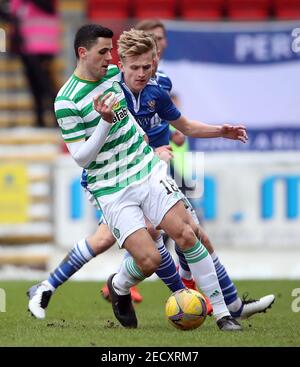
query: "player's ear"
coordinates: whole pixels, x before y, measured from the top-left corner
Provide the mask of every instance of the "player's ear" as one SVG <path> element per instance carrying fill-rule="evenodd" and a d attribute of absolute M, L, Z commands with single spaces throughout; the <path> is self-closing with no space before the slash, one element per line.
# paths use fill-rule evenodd
<path fill-rule="evenodd" d="M 81 46 L 82 47 L 78 47 L 78 54 L 80 58 L 84 58 L 86 56 L 87 50 L 86 48 Z"/>

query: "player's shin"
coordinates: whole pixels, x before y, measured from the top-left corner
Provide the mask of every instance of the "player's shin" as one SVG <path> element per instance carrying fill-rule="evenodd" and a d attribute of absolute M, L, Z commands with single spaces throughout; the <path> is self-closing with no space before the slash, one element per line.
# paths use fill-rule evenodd
<path fill-rule="evenodd" d="M 178 269 L 180 277 L 185 279 L 190 280 L 192 279 L 192 275 L 189 267 L 183 252 L 177 244 L 175 242 L 175 250 L 179 260 L 179 269 Z"/>
<path fill-rule="evenodd" d="M 217 320 L 225 316 L 229 316 L 230 314 L 224 301 L 223 295 L 219 284 L 217 276 L 212 259 L 205 247 L 199 242 L 201 241 L 196 241 L 195 245 L 187 250 L 182 250 L 185 256 L 188 264 L 191 270 L 193 276 L 199 289 L 201 289 L 209 299 L 212 305 L 213 309 L 213 314 Z"/>
<path fill-rule="evenodd" d="M 86 240 L 82 239 L 71 249 L 67 255 L 59 265 L 49 276 L 47 282 L 55 289 L 61 285 L 65 282 L 75 273 L 91 260 L 95 255 L 93 251 Z"/>
<path fill-rule="evenodd" d="M 172 292 L 174 292 L 180 289 L 184 289 L 185 287 L 176 269 L 176 266 L 172 257 L 165 246 L 163 242 L 162 236 L 159 236 L 156 241 L 156 245 L 160 253 L 161 257 L 161 262 L 159 266 L 156 271 L 157 276 L 163 281 Z"/>

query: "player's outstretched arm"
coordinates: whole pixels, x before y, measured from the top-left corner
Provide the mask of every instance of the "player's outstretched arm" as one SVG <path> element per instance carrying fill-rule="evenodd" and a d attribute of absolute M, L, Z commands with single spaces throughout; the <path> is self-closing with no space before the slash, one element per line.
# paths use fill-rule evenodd
<path fill-rule="evenodd" d="M 235 126 L 227 124 L 221 125 L 210 125 L 199 121 L 193 120 L 188 120 L 185 116 L 181 116 L 176 120 L 170 122 L 177 130 L 181 131 L 184 135 L 189 136 L 196 138 L 213 138 L 222 137 L 235 140 L 239 140 L 245 143 L 248 139 L 247 135 L 246 128 L 242 125 Z"/>

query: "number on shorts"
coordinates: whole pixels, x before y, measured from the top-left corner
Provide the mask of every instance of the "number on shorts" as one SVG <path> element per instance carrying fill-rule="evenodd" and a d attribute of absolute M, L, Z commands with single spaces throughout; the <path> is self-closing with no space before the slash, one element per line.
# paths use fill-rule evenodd
<path fill-rule="evenodd" d="M 173 192 L 179 192 L 178 186 L 176 184 L 174 180 L 166 178 L 167 179 L 164 179 L 160 180 L 160 182 L 165 188 L 167 192 L 167 195 L 171 194 Z"/>

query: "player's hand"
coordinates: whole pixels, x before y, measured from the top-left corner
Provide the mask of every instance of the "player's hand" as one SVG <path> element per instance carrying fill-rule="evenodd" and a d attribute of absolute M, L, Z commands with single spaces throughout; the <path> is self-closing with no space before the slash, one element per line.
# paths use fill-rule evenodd
<path fill-rule="evenodd" d="M 172 142 L 176 144 L 178 146 L 182 146 L 184 144 L 185 140 L 185 135 L 181 132 L 177 130 L 175 130 L 172 134 L 171 138 Z"/>
<path fill-rule="evenodd" d="M 224 124 L 221 129 L 221 136 L 228 139 L 238 140 L 244 143 L 246 143 L 248 139 L 246 128 L 245 126 L 241 125 L 235 126 L 227 124 Z"/>
<path fill-rule="evenodd" d="M 172 147 L 169 145 L 165 145 L 160 147 L 159 147 L 155 149 L 155 151 L 161 160 L 163 160 L 167 163 L 174 157 L 172 151 Z"/>
<path fill-rule="evenodd" d="M 93 101 L 94 109 L 100 114 L 103 119 L 109 123 L 113 123 L 114 114 L 113 109 L 112 109 L 117 100 L 114 93 L 111 92 L 105 95 L 101 94 L 97 95 L 93 98 Z"/>

